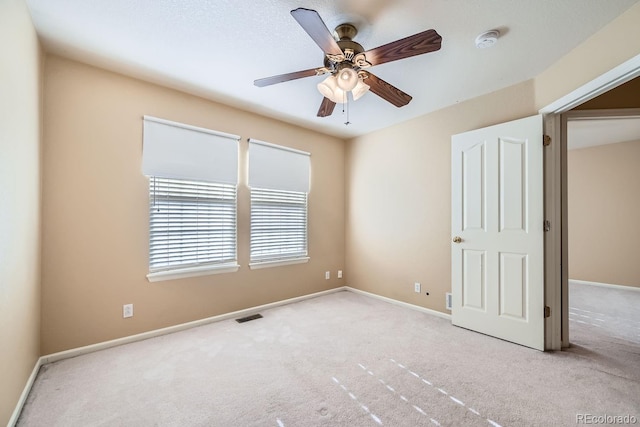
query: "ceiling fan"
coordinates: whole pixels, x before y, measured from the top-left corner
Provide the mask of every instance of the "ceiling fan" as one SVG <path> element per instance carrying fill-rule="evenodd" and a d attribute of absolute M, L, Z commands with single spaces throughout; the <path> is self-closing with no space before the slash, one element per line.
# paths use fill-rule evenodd
<path fill-rule="evenodd" d="M 358 99 L 369 90 L 397 107 L 405 106 L 412 100 L 411 96 L 367 71 L 369 67 L 439 50 L 441 46 L 442 37 L 432 29 L 365 51 L 361 45 L 353 40 L 358 31 L 354 25 L 347 23 L 339 25 L 334 29 L 340 40 L 336 41 L 317 12 L 309 9 L 299 8 L 291 11 L 292 16 L 309 35 L 325 54 L 324 66 L 260 79 L 254 81 L 255 86 L 262 87 L 306 77 L 330 74 L 327 78 L 317 86 L 324 98 L 317 113 L 318 118 L 331 115 L 337 103 L 347 102 L 350 91 L 354 101 Z"/>

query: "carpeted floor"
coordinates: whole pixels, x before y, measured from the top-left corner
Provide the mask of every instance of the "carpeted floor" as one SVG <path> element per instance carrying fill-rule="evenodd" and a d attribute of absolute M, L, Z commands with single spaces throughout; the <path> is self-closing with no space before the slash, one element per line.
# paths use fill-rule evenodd
<path fill-rule="evenodd" d="M 570 333 L 571 341 L 577 344 L 584 342 L 588 345 L 606 346 L 612 338 L 640 345 L 640 291 L 615 289 L 590 285 L 586 285 L 570 281 L 569 299 Z M 590 338 L 584 334 L 596 334 Z"/>
<path fill-rule="evenodd" d="M 570 426 L 587 416 L 633 416 L 640 422 L 640 343 L 631 336 L 639 331 L 636 326 L 629 334 L 610 330 L 578 314 L 589 315 L 593 307 L 572 291 L 572 316 L 585 323 L 571 322 L 574 345 L 565 352 L 540 352 L 449 325 L 450 321 L 349 292 L 341 292 L 264 311 L 263 318 L 240 324 L 229 320 L 53 363 L 42 367 L 17 425 L 24 426 L 431 426 Z M 640 292 L 635 292 L 636 300 L 630 306 L 637 324 Z"/>

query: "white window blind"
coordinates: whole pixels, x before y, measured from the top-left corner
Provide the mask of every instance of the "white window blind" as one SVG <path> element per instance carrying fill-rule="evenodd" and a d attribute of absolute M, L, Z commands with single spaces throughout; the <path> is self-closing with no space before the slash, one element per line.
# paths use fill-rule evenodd
<path fill-rule="evenodd" d="M 301 151 L 249 138 L 249 187 L 254 188 L 274 189 L 308 193 L 310 177 L 310 153 Z"/>
<path fill-rule="evenodd" d="M 273 261 L 306 257 L 307 253 L 307 193 L 287 191 L 251 188 L 251 225 L 250 258 L 252 262 Z"/>
<path fill-rule="evenodd" d="M 205 274 L 209 274 L 215 270 L 220 272 L 237 270 L 236 218 L 237 213 L 238 146 L 239 136 L 227 134 L 152 117 L 144 116 L 143 154 L 142 172 L 150 177 L 149 195 L 150 199 L 149 281 Z"/>
<path fill-rule="evenodd" d="M 307 201 L 309 189 L 310 165 L 310 154 L 305 152 L 256 140 L 249 139 L 249 184 L 251 188 L 251 219 L 250 262 L 255 263 L 264 263 L 299 259 L 307 257 Z"/>
<path fill-rule="evenodd" d="M 155 271 L 200 266 L 208 264 L 212 265 L 236 263 L 236 186 L 234 185 L 153 177 L 150 182 L 150 271 Z"/>
<path fill-rule="evenodd" d="M 239 136 L 223 133 L 148 116 L 144 116 L 143 173 L 148 176 L 160 176 L 170 178 L 222 183 L 237 184 L 238 166 L 238 146 Z"/>

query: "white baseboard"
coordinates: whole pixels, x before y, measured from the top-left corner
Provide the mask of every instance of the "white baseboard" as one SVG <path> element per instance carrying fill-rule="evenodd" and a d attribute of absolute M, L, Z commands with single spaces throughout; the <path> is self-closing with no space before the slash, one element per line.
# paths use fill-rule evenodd
<path fill-rule="evenodd" d="M 42 357 L 40 357 L 36 362 L 31 374 L 28 379 L 26 384 L 14 410 L 8 422 L 7 427 L 14 427 L 17 422 L 23 407 L 27 399 L 32 387 L 34 383 L 40 368 L 43 364 Z"/>
<path fill-rule="evenodd" d="M 450 320 L 451 315 L 422 307 L 346 286 L 328 290 L 241 310 L 181 324 L 112 340 L 72 349 L 42 356 L 38 359 L 9 421 L 8 427 L 15 426 L 41 366 L 50 363 L 105 349 L 185 330 L 195 327 L 225 320 L 247 316 L 265 310 L 309 299 L 343 291 L 347 291 L 384 301 L 396 305 Z"/>
<path fill-rule="evenodd" d="M 622 285 L 610 284 L 606 283 L 594 282 L 579 280 L 569 279 L 569 283 L 580 285 L 585 285 L 601 287 L 610 288 L 621 290 L 640 291 L 640 287 L 626 286 Z"/>
<path fill-rule="evenodd" d="M 439 317 L 450 320 L 452 315 L 445 313 L 408 303 L 375 294 L 346 286 L 345 289 L 351 292 L 363 295 L 380 300 L 396 305 Z"/>

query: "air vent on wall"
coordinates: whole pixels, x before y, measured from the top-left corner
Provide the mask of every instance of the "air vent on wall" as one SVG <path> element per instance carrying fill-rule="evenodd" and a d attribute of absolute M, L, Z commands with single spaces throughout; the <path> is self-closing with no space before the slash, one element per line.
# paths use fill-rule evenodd
<path fill-rule="evenodd" d="M 253 315 L 247 316 L 242 318 L 236 319 L 236 322 L 241 323 L 247 322 L 253 320 L 258 319 L 264 317 L 260 314 L 255 314 Z"/>

